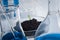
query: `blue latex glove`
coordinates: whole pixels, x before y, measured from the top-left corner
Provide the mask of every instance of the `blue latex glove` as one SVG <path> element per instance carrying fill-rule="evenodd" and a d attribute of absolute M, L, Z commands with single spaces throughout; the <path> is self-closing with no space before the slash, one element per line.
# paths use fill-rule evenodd
<path fill-rule="evenodd" d="M 10 32 L 8 33 L 7 34 L 3 36 L 2 40 L 27 40 L 27 38 L 20 32 L 14 32 L 15 36 L 15 38 L 11 32 Z"/>
<path fill-rule="evenodd" d="M 41 37 L 36 37 L 35 40 L 60 40 L 60 34 L 48 34 L 46 35 L 45 35 Z"/>

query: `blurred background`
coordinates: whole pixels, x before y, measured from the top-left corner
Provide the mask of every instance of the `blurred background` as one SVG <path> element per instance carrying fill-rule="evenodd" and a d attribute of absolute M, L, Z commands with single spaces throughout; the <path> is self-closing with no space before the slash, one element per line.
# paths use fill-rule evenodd
<path fill-rule="evenodd" d="M 17 23 L 16 23 L 18 20 L 20 20 L 21 26 L 23 28 L 24 32 L 27 37 L 34 37 L 35 33 L 39 25 L 40 25 L 40 24 L 43 20 L 45 20 L 46 17 L 47 17 L 48 14 L 48 8 L 50 12 L 52 12 L 52 13 L 58 13 L 58 10 L 59 10 L 59 16 L 60 16 L 60 0 L 19 0 L 19 7 L 18 6 L 15 12 L 12 12 L 10 13 L 9 11 L 8 14 L 9 14 L 7 17 L 9 16 L 10 17 L 9 22 L 11 20 L 11 22 L 10 22 L 12 24 L 13 27 L 18 26 L 16 25 Z M 3 20 L 1 22 L 2 23 L 2 26 L 7 26 L 7 24 L 10 25 L 8 24 L 8 20 L 5 20 L 5 18 L 3 17 Z M 0 13 L 2 11 L 4 12 L 5 11 L 5 9 L 7 9 L 7 8 L 4 8 L 4 9 L 2 8 L 2 6 L 0 6 L 1 9 L 0 9 Z M 13 4 L 13 1 L 11 0 L 8 1 L 9 2 L 9 4 Z M 11 10 L 11 9 L 14 9 L 15 7 L 9 7 L 9 9 Z M 58 23 L 60 27 L 60 21 L 59 21 L 60 19 L 58 19 Z M 13 17 L 14 13 L 16 13 L 15 16 Z M 50 4 L 48 4 L 49 3 L 49 1 L 51 1 L 51 3 Z M 1 35 L 1 32 L 0 32 L 0 35 Z M 50 6 L 48 7 L 48 5 Z M 29 40 L 31 39 L 29 38 Z M 20 19 L 17 18 L 20 18 Z M 7 23 L 7 24 L 4 23 Z M 12 15 L 10 16 L 10 15 Z M 1 28 L 0 29 L 1 30 Z M 3 10 L 2 9 L 3 9 Z M 5 28 L 5 27 L 4 27 Z M 7 28 L 7 27 L 6 27 Z M 33 38 L 32 39 L 33 39 Z"/>

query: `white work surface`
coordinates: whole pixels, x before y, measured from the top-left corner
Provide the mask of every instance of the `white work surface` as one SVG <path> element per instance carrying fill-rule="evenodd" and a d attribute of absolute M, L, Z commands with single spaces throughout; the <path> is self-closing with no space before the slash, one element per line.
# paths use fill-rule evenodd
<path fill-rule="evenodd" d="M 30 40 L 34 40 L 34 37 L 30 36 L 28 36 L 27 39 Z"/>
<path fill-rule="evenodd" d="M 28 38 L 28 40 L 34 40 L 34 38 Z"/>

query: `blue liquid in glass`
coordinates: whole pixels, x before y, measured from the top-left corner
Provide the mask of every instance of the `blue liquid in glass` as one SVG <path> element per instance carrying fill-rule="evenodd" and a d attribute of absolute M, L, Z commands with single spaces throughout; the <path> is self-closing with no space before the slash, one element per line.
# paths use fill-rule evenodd
<path fill-rule="evenodd" d="M 10 32 L 8 33 L 2 37 L 2 40 L 27 40 L 27 39 L 22 33 L 18 32 L 14 32 L 15 36 L 15 38 L 11 32 Z"/>
<path fill-rule="evenodd" d="M 60 34 L 48 34 L 46 35 L 45 35 L 41 37 L 36 37 L 35 40 L 60 40 Z"/>

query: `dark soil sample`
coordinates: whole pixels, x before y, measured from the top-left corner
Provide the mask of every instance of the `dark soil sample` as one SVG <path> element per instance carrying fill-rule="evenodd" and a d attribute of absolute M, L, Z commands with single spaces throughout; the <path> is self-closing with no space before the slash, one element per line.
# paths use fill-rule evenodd
<path fill-rule="evenodd" d="M 31 19 L 33 20 L 27 20 L 21 23 L 22 27 L 24 31 L 36 30 L 41 22 L 42 21 L 39 22 L 35 19 Z"/>

